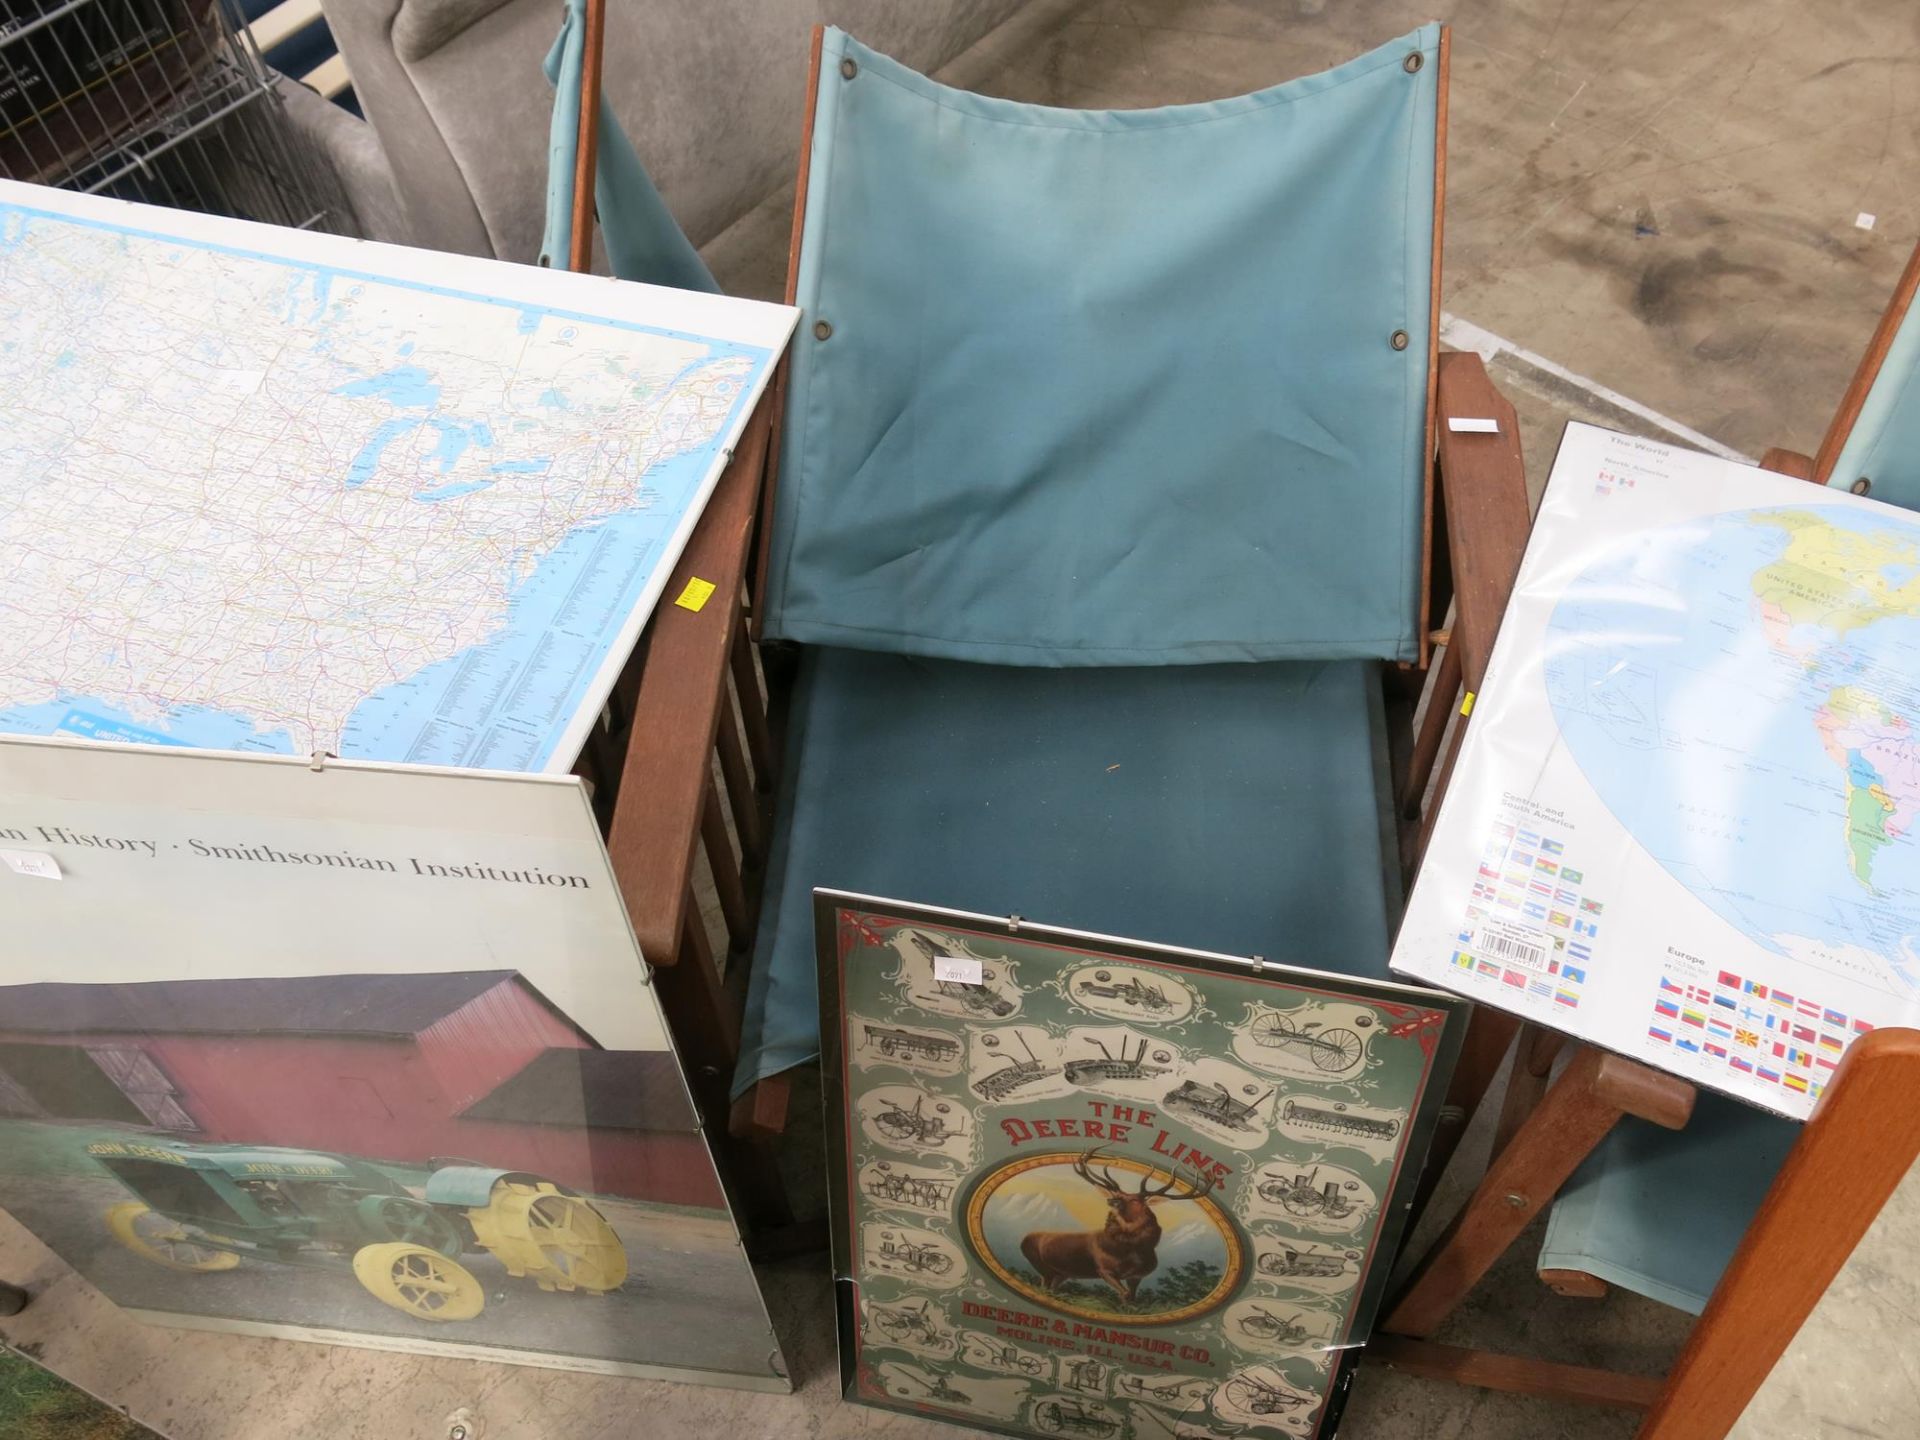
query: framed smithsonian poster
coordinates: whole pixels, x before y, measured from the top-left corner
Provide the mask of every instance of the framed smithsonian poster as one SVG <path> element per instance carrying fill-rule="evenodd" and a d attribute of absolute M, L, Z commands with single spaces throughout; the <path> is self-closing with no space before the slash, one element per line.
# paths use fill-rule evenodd
<path fill-rule="evenodd" d="M 580 784 L 571 778 L 495 775 L 57 741 L 0 740 L 0 1205 L 116 1303 L 150 1321 L 352 1345 L 784 1391 L 787 1374 Z"/>
<path fill-rule="evenodd" d="M 1117 1440 L 1244 1435 L 1306 1440 L 1332 1434 L 1354 1356 L 1377 1309 L 1467 1017 L 1464 1004 L 1433 992 L 835 892 L 815 891 L 843 1392 L 861 1403 L 936 1415 L 1007 1433 Z"/>

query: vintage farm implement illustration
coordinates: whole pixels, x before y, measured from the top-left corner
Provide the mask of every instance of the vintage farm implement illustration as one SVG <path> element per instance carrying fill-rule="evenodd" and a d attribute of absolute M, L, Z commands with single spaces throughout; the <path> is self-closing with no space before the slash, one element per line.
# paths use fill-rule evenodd
<path fill-rule="evenodd" d="M 1257 1192 L 1262 1199 L 1278 1204 L 1290 1213 L 1300 1216 L 1322 1216 L 1333 1219 L 1345 1218 L 1357 1209 L 1343 1192 L 1338 1181 L 1319 1182 L 1317 1170 L 1306 1174 L 1296 1174 L 1289 1178 L 1271 1178 L 1260 1183 Z"/>
<path fill-rule="evenodd" d="M 982 966 L 982 983 L 977 985 L 938 979 L 936 967 L 934 986 L 940 995 L 957 1000 L 970 1012 L 1004 1017 L 1013 1013 L 1015 1005 L 993 989 L 991 983 L 995 977 L 992 968 Z M 934 967 L 942 956 L 941 949 L 922 932 L 908 931 L 907 940 Z"/>
<path fill-rule="evenodd" d="M 1137 1398 L 1154 1400 L 1164 1403 L 1186 1403 L 1197 1400 L 1190 1388 L 1197 1386 L 1205 1386 L 1208 1382 L 1198 1378 L 1184 1376 L 1154 1381 L 1138 1374 L 1128 1373 L 1115 1382 L 1117 1390 L 1122 1394 Z"/>
<path fill-rule="evenodd" d="M 1381 1119 L 1347 1113 L 1342 1105 L 1323 1106 L 1303 1104 L 1290 1098 L 1282 1109 L 1282 1120 L 1313 1131 L 1360 1139 L 1389 1141 L 1399 1134 L 1401 1123 L 1398 1119 Z"/>
<path fill-rule="evenodd" d="M 1046 1370 L 1046 1362 L 1036 1356 L 1023 1354 L 1011 1345 L 990 1341 L 976 1334 L 967 1335 L 968 1347 L 967 1362 L 985 1368 L 995 1368 L 1037 1377 Z"/>
<path fill-rule="evenodd" d="M 927 1399 L 951 1405 L 967 1405 L 972 1403 L 971 1395 L 952 1386 L 945 1375 L 936 1373 L 930 1381 L 921 1375 L 902 1370 L 900 1375 L 925 1391 Z"/>
<path fill-rule="evenodd" d="M 1305 1055 L 1317 1070 L 1330 1073 L 1343 1072 L 1359 1062 L 1364 1052 L 1363 1042 L 1353 1030 L 1342 1027 L 1321 1030 L 1316 1022 L 1296 1027 L 1293 1021 L 1283 1014 L 1268 1012 L 1255 1021 L 1252 1031 L 1253 1040 L 1261 1046 Z"/>
<path fill-rule="evenodd" d="M 924 1096 L 916 1097 L 911 1111 L 890 1099 L 882 1098 L 883 1109 L 874 1116 L 874 1125 L 887 1137 L 935 1147 L 964 1133 L 961 1129 L 950 1129 L 942 1115 L 924 1113 Z"/>
<path fill-rule="evenodd" d="M 1279 1278 L 1335 1278 L 1344 1273 L 1348 1262 L 1345 1256 L 1337 1252 L 1304 1251 L 1288 1248 L 1281 1253 L 1262 1253 L 1255 1264 L 1261 1274 Z"/>
<path fill-rule="evenodd" d="M 1237 1322 L 1238 1328 L 1247 1335 L 1271 1343 L 1293 1346 L 1306 1345 L 1312 1337 L 1306 1327 L 1300 1323 L 1297 1313 L 1284 1321 L 1263 1307 L 1255 1307 L 1252 1313 L 1240 1317 Z"/>
<path fill-rule="evenodd" d="M 894 1237 L 889 1233 L 883 1232 L 879 1249 L 879 1257 L 912 1271 L 935 1275 L 944 1275 L 953 1268 L 954 1258 L 936 1245 Z"/>
<path fill-rule="evenodd" d="M 1073 1398 L 1049 1398 L 1036 1405 L 1033 1412 L 1034 1427 L 1044 1433 L 1100 1437 L 1114 1436 L 1121 1429 L 1118 1419 L 1104 1411 Z"/>
<path fill-rule="evenodd" d="M 883 1056 L 930 1060 L 949 1060 L 958 1057 L 960 1045 L 957 1040 L 943 1036 L 923 1034 L 895 1027 L 886 1027 L 867 1024 L 863 1029 L 868 1043 L 878 1050 Z"/>
<path fill-rule="evenodd" d="M 1060 1071 L 1038 1060 L 1024 1036 L 1016 1030 L 1015 1035 L 1028 1056 L 1024 1062 L 1004 1052 L 995 1057 L 1006 1064 L 1004 1068 L 979 1080 L 972 1087 L 981 1098 L 990 1102 L 998 1101 L 1026 1086 L 1056 1076 Z"/>
<path fill-rule="evenodd" d="M 938 1346 L 945 1343 L 947 1336 L 941 1328 L 928 1300 L 922 1299 L 917 1307 L 905 1305 L 872 1307 L 873 1326 L 887 1339 L 895 1343 L 914 1341 L 930 1346 Z"/>
<path fill-rule="evenodd" d="M 1094 1392 L 1102 1392 L 1109 1368 L 1099 1360 L 1089 1357 L 1074 1362 L 1066 1368 L 1065 1384 L 1070 1388 Z"/>
<path fill-rule="evenodd" d="M 1113 1057 L 1104 1044 L 1097 1040 L 1091 1042 L 1100 1050 L 1100 1058 L 1084 1057 L 1068 1061 L 1065 1066 L 1065 1077 L 1073 1084 L 1084 1084 L 1100 1081 L 1110 1082 L 1152 1078 L 1168 1073 L 1166 1067 L 1144 1064 L 1148 1043 L 1144 1038 L 1140 1041 L 1138 1051 L 1129 1056 L 1123 1043 L 1122 1057 Z"/>
<path fill-rule="evenodd" d="M 111 1206 L 103 1219 L 117 1242 L 145 1260 L 176 1272 L 209 1273 L 234 1269 L 244 1258 L 291 1266 L 347 1270 L 379 1301 L 423 1321 L 452 1322 L 478 1317 L 486 1302 L 486 1287 L 459 1259 L 475 1250 L 493 1255 L 512 1277 L 530 1279 L 545 1290 L 597 1294 L 617 1289 L 628 1275 L 627 1255 L 618 1236 L 584 1196 L 533 1174 L 457 1164 L 435 1169 L 418 1197 L 372 1164 L 349 1157 L 305 1150 L 241 1145 L 153 1144 L 115 1141 L 90 1144 L 87 1151 L 135 1198 Z"/>
<path fill-rule="evenodd" d="M 1156 984 L 1132 976 L 1120 981 L 1111 981 L 1107 972 L 1096 972 L 1093 979 L 1081 981 L 1075 988 L 1079 995 L 1115 999 L 1129 1007 L 1156 1014 L 1168 1011 L 1173 1007 L 1173 1000 Z"/>
<path fill-rule="evenodd" d="M 1226 1388 L 1228 1400 L 1255 1415 L 1286 1414 L 1301 1407 L 1314 1403 L 1315 1396 L 1268 1383 L 1251 1374 L 1243 1373 L 1229 1381 Z"/>
<path fill-rule="evenodd" d="M 876 1200 L 893 1202 L 928 1211 L 940 1211 L 952 1197 L 954 1181 L 907 1175 L 878 1167 L 866 1176 L 865 1189 Z"/>
<path fill-rule="evenodd" d="M 1272 1088 L 1249 1101 L 1238 1101 L 1221 1084 L 1204 1085 L 1189 1079 L 1163 1097 L 1163 1106 L 1234 1129 L 1251 1130 L 1256 1128 L 1256 1117 L 1260 1108 L 1274 1093 Z"/>

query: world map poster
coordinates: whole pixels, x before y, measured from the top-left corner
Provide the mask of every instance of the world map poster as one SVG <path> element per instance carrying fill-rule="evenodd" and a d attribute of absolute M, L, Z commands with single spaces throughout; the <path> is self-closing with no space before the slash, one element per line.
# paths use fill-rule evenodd
<path fill-rule="evenodd" d="M 1013 1434 L 1127 1440 L 1244 1435 L 1306 1440 L 1332 1434 L 1353 1360 L 1371 1328 L 1466 1020 L 1466 1006 L 1441 993 L 819 890 L 815 892 L 843 1387 L 848 1399 Z"/>
<path fill-rule="evenodd" d="M 1514 1012 L 1792 1118 L 1808 1116 L 1851 1042 L 1879 1025 L 1914 1022 L 1920 997 L 1920 737 L 1920 519 L 1884 504 L 1701 454 L 1576 423 L 1568 426 L 1394 953 L 1392 969 Z"/>
<path fill-rule="evenodd" d="M 789 308 L 258 225 L 0 181 L 0 690 L 0 732 L 517 771 L 566 771 L 573 763 L 744 427 L 795 320 Z"/>

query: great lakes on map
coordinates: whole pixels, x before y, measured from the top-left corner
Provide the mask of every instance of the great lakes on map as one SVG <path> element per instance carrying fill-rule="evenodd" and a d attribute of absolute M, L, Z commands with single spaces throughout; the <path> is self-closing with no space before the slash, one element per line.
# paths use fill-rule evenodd
<path fill-rule="evenodd" d="M 792 323 L 788 310 L 71 196 L 0 182 L 0 602 L 0 731 L 510 770 L 567 769 L 650 609 Z"/>

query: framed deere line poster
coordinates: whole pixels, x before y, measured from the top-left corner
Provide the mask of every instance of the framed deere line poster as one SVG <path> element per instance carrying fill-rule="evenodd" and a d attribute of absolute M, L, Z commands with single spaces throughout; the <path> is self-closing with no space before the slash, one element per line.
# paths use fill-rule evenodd
<path fill-rule="evenodd" d="M 1372 1324 L 1465 1024 L 1467 1006 L 1435 992 L 829 891 L 815 892 L 843 1387 L 848 1399 L 1016 1434 L 1135 1440 L 1243 1435 L 1307 1440 L 1332 1434 L 1352 1359 Z"/>

